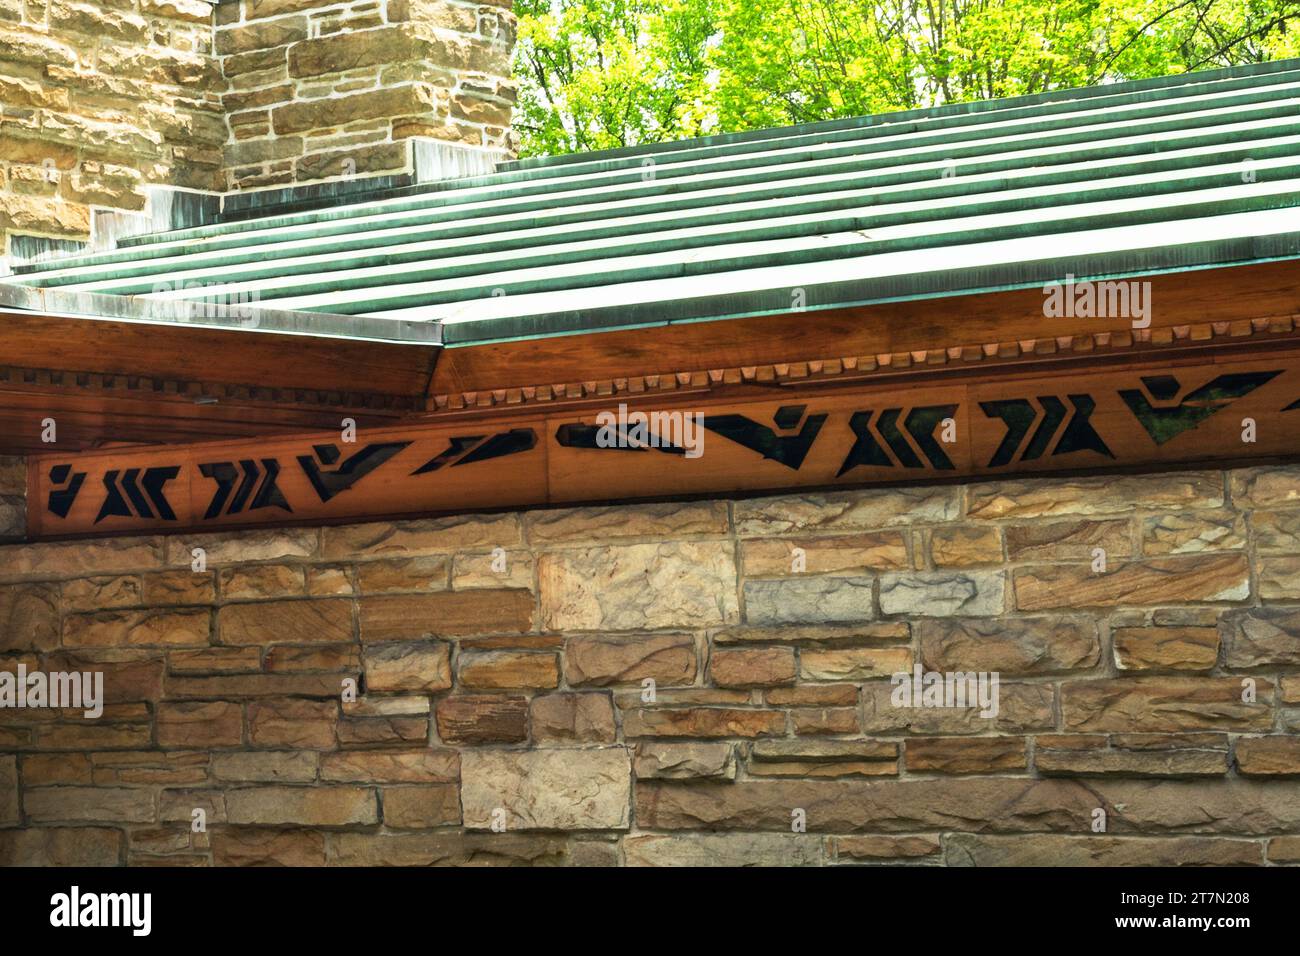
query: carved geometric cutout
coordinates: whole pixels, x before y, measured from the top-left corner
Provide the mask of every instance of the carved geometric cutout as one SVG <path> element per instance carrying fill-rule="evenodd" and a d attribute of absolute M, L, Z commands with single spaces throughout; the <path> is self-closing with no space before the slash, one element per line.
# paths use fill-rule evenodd
<path fill-rule="evenodd" d="M 1185 396 L 1181 402 L 1170 407 L 1154 407 L 1141 390 L 1122 390 L 1118 393 L 1156 445 L 1162 445 L 1186 431 L 1195 428 L 1220 410 L 1281 374 L 1281 370 L 1268 372 L 1246 372 L 1221 375 Z M 1171 375 L 1142 377 L 1142 382 L 1155 401 L 1170 402 L 1178 394 L 1179 381 Z"/>

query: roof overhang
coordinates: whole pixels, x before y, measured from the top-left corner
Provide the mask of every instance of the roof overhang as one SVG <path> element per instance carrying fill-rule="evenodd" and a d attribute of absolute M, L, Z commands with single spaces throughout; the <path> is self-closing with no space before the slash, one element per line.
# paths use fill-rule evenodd
<path fill-rule="evenodd" d="M 438 325 L 184 302 L 159 302 L 135 298 L 0 285 L 0 455 L 48 450 L 41 438 L 41 420 L 55 419 L 61 449 L 91 448 L 104 443 L 178 441 L 334 426 L 344 415 L 372 424 L 421 410 L 441 346 Z"/>

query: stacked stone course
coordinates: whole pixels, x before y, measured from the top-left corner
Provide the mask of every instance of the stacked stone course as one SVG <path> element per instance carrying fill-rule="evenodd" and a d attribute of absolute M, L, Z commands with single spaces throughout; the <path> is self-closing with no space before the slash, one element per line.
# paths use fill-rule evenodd
<path fill-rule="evenodd" d="M 102 670 L 109 702 L 98 721 L 52 710 L 0 710 L 0 863 L 429 865 L 434 864 L 1288 864 L 1300 859 L 1300 466 L 1077 479 L 1047 479 L 457 517 L 214 535 L 154 536 L 0 546 L 0 669 Z M 919 665 L 931 671 L 997 671 L 999 711 L 894 707 L 890 675 Z M 4 463 L 0 499 L 21 503 L 18 467 Z M 205 550 L 207 571 L 191 570 L 193 548 Z M 194 809 L 205 812 L 206 832 L 191 831 Z M 341 700 L 346 679 L 359 685 L 356 701 Z M 1096 547 L 1106 550 L 1106 571 L 1093 570 Z"/>
<path fill-rule="evenodd" d="M 416 138 L 497 154 L 510 150 L 509 127 L 514 91 L 509 64 L 516 24 L 509 0 L 261 0 L 0 0 L 0 254 L 10 253 L 14 235 L 83 243 L 92 233 L 92 209 L 145 212 L 151 185 L 215 193 L 414 171 L 410 141 Z"/>

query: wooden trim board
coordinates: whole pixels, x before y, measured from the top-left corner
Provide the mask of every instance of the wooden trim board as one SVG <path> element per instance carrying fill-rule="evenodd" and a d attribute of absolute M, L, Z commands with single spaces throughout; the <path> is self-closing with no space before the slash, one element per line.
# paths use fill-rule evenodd
<path fill-rule="evenodd" d="M 28 503 L 29 535 L 41 538 L 319 523 L 553 504 L 771 492 L 943 479 L 1176 466 L 1187 462 L 1300 456 L 1300 348 L 1280 349 L 1268 357 L 1214 359 L 1208 355 L 1180 363 L 920 385 L 903 390 L 882 382 L 835 389 L 785 387 L 776 395 L 733 400 L 706 394 L 609 400 L 576 409 L 529 409 L 466 421 L 434 421 L 360 429 L 351 443 L 338 432 L 208 443 L 33 456 L 29 461 Z M 622 400 L 626 412 L 674 414 L 646 432 L 668 443 L 671 425 L 699 422 L 700 455 L 691 456 L 691 431 L 677 431 L 678 447 L 646 447 L 633 419 L 620 447 L 606 447 L 619 430 L 600 430 L 600 413 L 616 416 Z"/>

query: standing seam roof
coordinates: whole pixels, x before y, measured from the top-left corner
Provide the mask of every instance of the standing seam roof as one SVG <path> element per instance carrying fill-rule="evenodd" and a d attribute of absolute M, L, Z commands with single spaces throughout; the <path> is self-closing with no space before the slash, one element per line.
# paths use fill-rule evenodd
<path fill-rule="evenodd" d="M 1101 278 L 1258 262 L 1300 256 L 1300 59 L 1211 72 L 597 153 L 504 163 L 493 175 L 441 182 L 380 199 L 135 237 L 108 252 L 23 266 L 8 282 L 65 292 L 259 306 L 291 313 L 324 313 L 439 325 L 447 346 L 580 332 L 822 309 L 1031 286 L 1065 277 Z"/>

